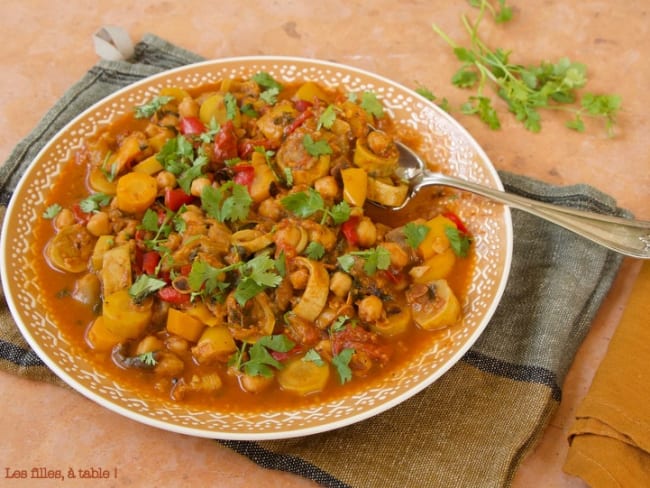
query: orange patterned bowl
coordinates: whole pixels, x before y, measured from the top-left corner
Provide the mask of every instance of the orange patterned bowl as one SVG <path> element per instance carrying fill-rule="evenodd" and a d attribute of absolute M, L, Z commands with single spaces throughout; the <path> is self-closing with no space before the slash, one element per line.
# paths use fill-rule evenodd
<path fill-rule="evenodd" d="M 302 436 L 339 428 L 368 418 L 397 405 L 434 382 L 462 357 L 484 330 L 502 295 L 509 273 L 512 250 L 512 225 L 508 208 L 464 194 L 458 203 L 459 213 L 471 230 L 475 246 L 475 261 L 469 286 L 463 304 L 463 318 L 460 324 L 448 330 L 444 338 L 409 361 L 395 374 L 380 378 L 360 391 L 348 390 L 340 397 L 294 409 L 259 411 L 247 413 L 203 409 L 156 398 L 149 398 L 114 379 L 77 346 L 59 327 L 55 318 L 46 306 L 34 261 L 44 258 L 34 244 L 33 232 L 45 208 L 48 192 L 57 178 L 59 166 L 68 162 L 84 140 L 106 127 L 119 116 L 150 99 L 166 86 L 197 87 L 226 78 L 248 78 L 260 71 L 265 71 L 281 82 L 311 80 L 349 92 L 371 90 L 379 97 L 399 130 L 418 133 L 421 139 L 419 151 L 432 168 L 496 188 L 502 188 L 497 172 L 476 142 L 457 122 L 435 105 L 412 91 L 387 79 L 362 70 L 328 62 L 286 57 L 243 57 L 209 61 L 179 68 L 150 77 L 116 92 L 75 118 L 46 145 L 23 177 L 12 199 L 3 225 L 1 246 L 2 280 L 8 304 L 22 333 L 32 348 L 57 375 L 82 394 L 111 410 L 146 424 L 185 434 L 222 439 L 263 440 Z"/>

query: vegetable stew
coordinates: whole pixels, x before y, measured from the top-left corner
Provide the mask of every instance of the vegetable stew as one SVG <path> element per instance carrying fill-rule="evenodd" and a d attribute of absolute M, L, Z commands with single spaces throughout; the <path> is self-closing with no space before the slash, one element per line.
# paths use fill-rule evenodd
<path fill-rule="evenodd" d="M 462 318 L 461 303 L 472 265 L 472 234 L 454 211 L 454 198 L 442 195 L 427 207 L 429 212 L 399 226 L 371 219 L 366 210 L 369 200 L 391 207 L 402 203 L 409 188 L 394 175 L 398 164 L 397 132 L 379 97 L 370 91 L 350 94 L 311 82 L 282 84 L 262 71 L 249 79 L 228 79 L 196 90 L 170 86 L 120 119 L 78 151 L 50 193 L 36 237 L 44 259 L 37 265 L 52 311 L 83 353 L 121 382 L 133 385 L 144 395 L 161 396 L 175 401 L 242 410 L 271 409 L 310 403 L 367 387 L 379 376 L 396 373 L 400 365 L 445 337 Z"/>

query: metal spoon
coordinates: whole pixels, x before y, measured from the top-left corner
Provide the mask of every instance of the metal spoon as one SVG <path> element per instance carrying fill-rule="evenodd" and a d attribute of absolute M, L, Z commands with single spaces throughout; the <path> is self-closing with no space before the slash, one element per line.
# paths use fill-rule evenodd
<path fill-rule="evenodd" d="M 650 222 L 632 220 L 568 208 L 537 201 L 443 174 L 429 171 L 420 156 L 407 146 L 395 140 L 400 153 L 400 166 L 397 171 L 400 178 L 409 183 L 410 191 L 404 203 L 398 207 L 384 207 L 396 211 L 404 208 L 418 191 L 424 187 L 432 185 L 440 185 L 468 191 L 527 212 L 561 226 L 573 232 L 614 251 L 628 256 L 650 260 Z"/>

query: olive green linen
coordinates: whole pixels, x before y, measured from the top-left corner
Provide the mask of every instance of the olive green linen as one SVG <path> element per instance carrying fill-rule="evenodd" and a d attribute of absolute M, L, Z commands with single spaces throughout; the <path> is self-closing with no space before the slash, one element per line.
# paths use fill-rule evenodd
<path fill-rule="evenodd" d="M 621 257 L 558 227 L 518 211 L 513 211 L 515 241 L 512 271 L 503 299 L 485 332 L 462 360 L 438 381 L 399 406 L 363 422 L 336 431 L 295 439 L 267 442 L 221 441 L 227 446 L 251 458 L 261 466 L 292 472 L 332 487 L 406 487 L 493 487 L 509 485 L 520 461 L 537 440 L 561 399 L 561 386 L 569 366 L 619 268 Z M 88 106 L 116 90 L 151 74 L 202 59 L 153 35 L 146 35 L 138 45 L 132 61 L 101 61 L 76 83 L 17 147 L 0 169 L 0 206 L 6 206 L 18 179 L 40 149 L 62 126 Z M 616 215 L 626 215 L 610 197 L 588 186 L 556 187 L 506 172 L 499 173 L 507 190 L 544 201 Z M 39 380 L 61 383 L 44 365 L 21 337 L 2 297 L 0 304 L 0 366 L 6 371 Z"/>

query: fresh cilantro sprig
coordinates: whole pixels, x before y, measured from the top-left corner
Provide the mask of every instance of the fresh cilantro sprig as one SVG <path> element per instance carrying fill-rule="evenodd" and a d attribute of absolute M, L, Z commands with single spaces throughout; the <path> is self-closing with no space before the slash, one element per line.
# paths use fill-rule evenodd
<path fill-rule="evenodd" d="M 320 243 L 316 241 L 311 241 L 307 246 L 304 252 L 305 256 L 312 260 L 320 260 L 325 254 L 325 250 L 324 246 Z"/>
<path fill-rule="evenodd" d="M 320 194 L 311 187 L 306 191 L 293 193 L 288 195 L 281 200 L 283 207 L 297 216 L 303 218 L 307 218 L 319 212 L 322 212 L 321 223 L 324 223 L 329 215 L 336 225 L 342 224 L 349 219 L 351 210 L 348 203 L 343 201 L 329 208 Z"/>
<path fill-rule="evenodd" d="M 276 104 L 277 98 L 283 87 L 281 83 L 276 80 L 267 72 L 259 72 L 252 77 L 252 80 L 264 89 L 260 95 L 260 99 L 270 105 Z"/>
<path fill-rule="evenodd" d="M 170 172 L 176 176 L 179 186 L 189 195 L 192 181 L 203 174 L 203 170 L 209 159 L 202 148 L 196 150 L 190 141 L 184 136 L 179 134 L 176 138 L 171 138 L 165 143 L 156 157 L 166 171 Z"/>
<path fill-rule="evenodd" d="M 128 292 L 134 302 L 139 303 L 147 297 L 168 284 L 165 281 L 146 274 L 141 274 L 138 278 L 129 288 Z"/>
<path fill-rule="evenodd" d="M 153 99 L 146 103 L 135 107 L 135 118 L 141 119 L 142 118 L 148 118 L 152 116 L 165 105 L 175 98 L 171 96 L 157 96 L 153 98 Z"/>
<path fill-rule="evenodd" d="M 270 351 L 281 352 L 289 352 L 296 344 L 283 334 L 278 335 L 266 336 L 262 337 L 251 346 L 248 351 L 249 359 L 242 363 L 241 360 L 246 343 L 242 347 L 242 352 L 240 356 L 238 369 L 242 369 L 247 374 L 251 376 L 261 376 L 269 378 L 273 376 L 273 368 L 278 369 L 283 369 L 283 364 L 272 356 Z"/>
<path fill-rule="evenodd" d="M 465 15 L 462 20 L 470 39 L 470 47 L 464 47 L 455 42 L 434 23 L 433 29 L 453 50 L 461 65 L 452 78 L 452 83 L 457 87 L 477 90 L 461 107 L 461 113 L 476 115 L 491 128 L 497 131 L 501 126 L 500 117 L 488 92 L 490 88 L 506 102 L 511 113 L 531 132 L 541 131 L 541 110 L 563 110 L 573 117 L 565 123 L 568 128 L 581 132 L 585 131 L 584 118 L 589 117 L 603 120 L 608 134 L 612 135 L 621 101 L 620 96 L 613 94 L 595 94 L 587 93 L 579 100 L 578 91 L 587 83 L 586 66 L 563 57 L 554 63 L 543 62 L 536 66 L 527 67 L 510 61 L 511 52 L 500 48 L 494 49 L 488 47 L 478 34 L 478 28 L 486 11 L 491 12 L 497 22 L 509 21 L 513 13 L 504 1 L 499 0 L 497 8 L 486 0 L 470 0 L 471 4 L 480 8 L 480 13 L 473 24 Z"/>
<path fill-rule="evenodd" d="M 57 203 L 54 203 L 46 208 L 42 215 L 43 218 L 48 219 L 52 219 L 56 217 L 61 211 L 62 210 L 62 206 Z"/>
<path fill-rule="evenodd" d="M 339 377 L 340 384 L 344 384 L 352 379 L 352 371 L 349 365 L 350 361 L 352 357 L 355 352 L 355 350 L 351 348 L 345 348 L 337 354 L 332 357 L 332 364 L 335 368 Z"/>
<path fill-rule="evenodd" d="M 235 270 L 239 274 L 234 291 L 234 296 L 238 303 L 242 306 L 250 299 L 267 288 L 273 288 L 278 286 L 282 280 L 278 262 L 265 254 L 261 254 L 248 261 L 242 261 L 220 268 L 214 267 L 207 263 L 197 260 L 193 262 L 188 278 L 188 282 L 195 295 L 212 296 L 216 293 L 217 297 L 230 288 L 233 284 L 224 280 L 225 274 Z"/>
<path fill-rule="evenodd" d="M 90 213 L 99 211 L 101 207 L 107 206 L 111 202 L 112 196 L 100 192 L 98 193 L 94 193 L 79 202 L 79 206 L 82 211 L 86 213 Z"/>
<path fill-rule="evenodd" d="M 415 249 L 423 242 L 427 235 L 430 229 L 427 225 L 417 224 L 413 222 L 409 222 L 403 227 L 403 231 L 407 242 L 409 246 Z"/>
<path fill-rule="evenodd" d="M 339 264 L 345 272 L 350 272 L 355 262 L 355 256 L 364 259 L 364 271 L 367 275 L 371 276 L 375 274 L 377 270 L 385 270 L 389 268 L 390 264 L 390 252 L 385 248 L 381 246 L 377 246 L 377 247 L 361 251 L 354 251 L 343 255 L 337 258 Z"/>
<path fill-rule="evenodd" d="M 302 141 L 303 146 L 307 152 L 309 154 L 314 157 L 318 157 L 322 155 L 327 155 L 332 154 L 333 150 L 326 140 L 323 139 L 314 141 L 310 134 L 305 134 Z"/>
<path fill-rule="evenodd" d="M 384 112 L 383 107 L 381 103 L 378 99 L 375 93 L 369 91 L 365 91 L 362 93 L 360 105 L 363 110 L 370 115 L 378 119 L 384 117 Z"/>
<path fill-rule="evenodd" d="M 336 119 L 336 111 L 334 105 L 330 104 L 320 115 L 318 119 L 317 126 L 317 130 L 320 130 L 323 126 L 327 129 L 331 129 Z"/>
<path fill-rule="evenodd" d="M 471 238 L 459 230 L 455 227 L 451 226 L 445 226 L 445 234 L 449 240 L 451 247 L 455 254 L 461 257 L 467 257 L 471 244 Z"/>
<path fill-rule="evenodd" d="M 136 355 L 137 360 L 141 361 L 144 365 L 151 367 L 155 367 L 158 362 L 155 356 L 155 352 L 154 351 L 150 351 L 138 355 L 137 357 Z"/>
<path fill-rule="evenodd" d="M 206 186 L 201 193 L 201 205 L 208 215 L 223 223 L 227 220 L 234 222 L 237 221 L 242 221 L 246 219 L 253 201 L 248 191 L 246 186 L 235 183 L 231 180 L 224 183 L 217 189 L 212 186 Z"/>

